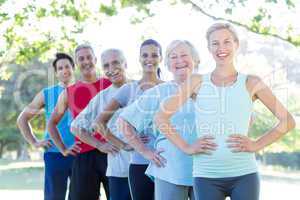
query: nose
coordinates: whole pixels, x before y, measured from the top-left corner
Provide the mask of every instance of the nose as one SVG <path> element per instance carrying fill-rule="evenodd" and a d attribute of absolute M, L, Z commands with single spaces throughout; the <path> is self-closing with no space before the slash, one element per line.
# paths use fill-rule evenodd
<path fill-rule="evenodd" d="M 85 58 L 82 60 L 82 64 L 85 64 L 83 65 L 88 64 L 89 64 L 89 60 Z"/>
<path fill-rule="evenodd" d="M 145 59 L 146 62 L 151 62 L 152 63 L 156 58 L 150 55 L 151 56 L 147 56 Z"/>
<path fill-rule="evenodd" d="M 218 47 L 218 48 L 216 49 L 221 51 L 226 49 L 226 45 L 221 43 Z"/>
<path fill-rule="evenodd" d="M 65 76 L 69 74 L 70 71 L 71 70 L 65 67 L 63 70 L 63 75 Z"/>
<path fill-rule="evenodd" d="M 176 61 L 176 63 L 180 63 L 183 62 L 184 58 L 183 60 L 182 56 L 177 56 Z"/>
<path fill-rule="evenodd" d="M 108 70 L 110 72 L 111 72 L 115 69 L 114 68 L 113 64 L 110 64 Z"/>

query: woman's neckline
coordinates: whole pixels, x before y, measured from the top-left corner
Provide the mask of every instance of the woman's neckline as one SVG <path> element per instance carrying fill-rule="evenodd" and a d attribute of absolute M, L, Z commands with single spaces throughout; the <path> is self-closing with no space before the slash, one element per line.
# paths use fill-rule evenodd
<path fill-rule="evenodd" d="M 235 86 L 237 84 L 240 74 L 238 71 L 236 74 L 236 79 L 228 85 L 218 85 L 214 83 L 212 79 L 212 73 L 213 75 L 212 71 L 209 75 L 209 80 L 213 86 L 217 87 L 218 88 L 229 88 Z"/>

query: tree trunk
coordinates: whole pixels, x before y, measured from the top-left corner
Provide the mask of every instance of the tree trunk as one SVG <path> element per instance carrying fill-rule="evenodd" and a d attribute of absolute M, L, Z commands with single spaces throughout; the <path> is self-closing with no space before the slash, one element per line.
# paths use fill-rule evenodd
<path fill-rule="evenodd" d="M 17 160 L 30 160 L 30 157 L 29 152 L 27 147 L 27 143 L 23 142 L 21 142 L 18 149 L 17 150 Z"/>
<path fill-rule="evenodd" d="M 0 141 L 0 159 L 1 159 L 3 155 L 4 145 L 2 141 Z"/>

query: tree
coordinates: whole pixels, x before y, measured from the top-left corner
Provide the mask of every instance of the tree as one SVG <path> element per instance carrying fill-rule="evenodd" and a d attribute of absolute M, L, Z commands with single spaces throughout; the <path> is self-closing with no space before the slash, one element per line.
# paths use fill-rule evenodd
<path fill-rule="evenodd" d="M 39 62 L 35 59 L 25 67 L 20 65 L 10 65 L 10 70 L 12 74 L 11 78 L 6 80 L 0 80 L 0 84 L 6 89 L 1 93 L 0 104 L 0 110 L 1 114 L 0 119 L 0 159 L 6 150 L 17 150 L 18 154 L 17 157 L 22 156 L 22 153 L 24 153 L 24 148 L 27 148 L 24 140 L 16 126 L 16 121 L 17 117 L 21 111 L 33 98 L 48 82 L 51 82 L 52 77 L 47 77 L 47 68 L 45 64 Z M 32 123 L 35 133 L 39 132 L 45 128 L 45 119 L 40 117 L 32 119 Z"/>
<path fill-rule="evenodd" d="M 197 1 L 189 0 L 182 1 L 192 5 L 192 7 L 204 15 L 215 20 L 224 20 L 236 25 L 244 28 L 251 32 L 263 35 L 270 36 L 274 37 L 298 47 L 300 46 L 300 33 L 297 29 L 295 18 L 297 17 L 296 1 L 290 0 L 266 0 L 258 2 L 256 0 L 255 2 L 248 0 L 215 0 L 208 3 L 206 2 L 208 1 L 200 0 Z M 290 20 L 284 22 L 284 25 L 278 23 L 278 17 L 283 17 L 282 15 L 288 12 L 293 15 L 290 16 Z M 276 12 L 277 8 L 280 7 L 280 13 Z M 245 12 L 248 15 L 244 15 Z"/>
<path fill-rule="evenodd" d="M 20 141 L 20 135 L 15 126 L 15 121 L 18 114 L 24 106 L 25 103 L 28 103 L 39 90 L 47 85 L 47 79 L 45 79 L 47 72 L 45 63 L 58 51 L 73 52 L 74 47 L 79 43 L 84 42 L 82 36 L 86 28 L 92 24 L 95 27 L 100 30 L 102 22 L 107 18 L 115 16 L 123 10 L 129 9 L 133 12 L 131 20 L 132 24 L 141 23 L 147 18 L 155 15 L 154 10 L 164 2 L 157 0 L 133 0 L 105 1 L 79 0 L 51 0 L 47 1 L 41 0 L 26 1 L 19 0 L 14 6 L 12 0 L 0 0 L 0 94 L 0 110 L 2 114 L 0 117 L 0 141 L 6 141 L 0 144 L 0 156 L 2 150 L 11 145 L 9 148 L 18 148 L 11 141 Z M 299 49 L 300 43 L 300 28 L 297 21 L 300 7 L 296 0 L 266 0 L 260 1 L 240 0 L 214 0 L 210 1 L 200 0 L 168 0 L 171 9 L 174 4 L 185 6 L 187 12 L 195 12 L 214 20 L 223 20 L 228 21 L 247 30 L 263 36 L 267 36 L 277 38 L 294 47 Z M 43 121 L 39 120 L 34 120 L 35 126 L 37 130 L 42 130 L 43 126 Z M 36 76 L 37 74 L 28 75 L 28 70 L 35 69 L 38 74 L 40 70 L 46 74 L 41 76 Z M 277 20 L 285 16 L 277 12 L 279 6 L 282 13 L 289 13 L 289 17 L 284 20 Z M 11 101 L 18 96 L 21 101 Z M 22 80 L 23 74 L 27 74 L 26 80 Z M 294 65 L 289 60 L 289 65 Z"/>
<path fill-rule="evenodd" d="M 78 42 L 78 38 L 88 24 L 92 23 L 97 26 L 101 26 L 101 21 L 108 16 L 112 16 L 117 14 L 116 0 L 107 5 L 100 1 L 80 0 L 77 1 L 73 0 L 52 0 L 46 2 L 42 0 L 28 1 L 18 1 L 15 7 L 11 0 L 2 0 L 0 3 L 0 12 L 1 40 L 3 43 L 0 52 L 0 67 L 11 63 L 24 64 L 34 58 L 38 58 L 42 61 L 46 61 L 55 51 L 65 51 L 70 52 Z M 134 6 L 140 11 L 146 11 L 143 6 L 151 1 L 146 0 L 140 1 L 123 1 L 118 2 L 118 9 L 123 7 Z"/>
<path fill-rule="evenodd" d="M 1 41 L 4 41 L 1 47 L 0 54 L 0 67 L 10 63 L 24 64 L 33 58 L 37 57 L 45 62 L 53 52 L 58 50 L 71 51 L 77 43 L 86 26 L 91 23 L 100 27 L 103 20 L 107 17 L 117 15 L 120 10 L 128 8 L 135 8 L 141 15 L 132 19 L 132 23 L 142 22 L 144 18 L 153 16 L 152 9 L 155 6 L 159 6 L 160 1 L 148 0 L 123 0 L 117 1 L 113 0 L 106 3 L 100 1 L 84 0 L 52 0 L 46 2 L 42 0 L 28 1 L 18 1 L 17 5 L 13 6 L 11 0 L 0 0 L 0 9 Z M 243 27 L 252 32 L 264 35 L 272 36 L 287 42 L 297 47 L 300 45 L 300 35 L 296 20 L 299 9 L 298 5 L 295 0 L 267 0 L 255 2 L 248 0 L 215 0 L 211 1 L 197 0 L 184 0 L 180 1 L 174 0 L 169 0 L 170 6 L 178 3 L 189 5 L 201 14 L 216 20 L 226 20 L 232 23 Z M 285 20 L 284 24 L 278 24 L 278 12 L 273 11 L 279 7 L 282 13 L 288 12 L 291 16 L 290 19 Z M 247 12 L 247 16 L 242 14 Z"/>

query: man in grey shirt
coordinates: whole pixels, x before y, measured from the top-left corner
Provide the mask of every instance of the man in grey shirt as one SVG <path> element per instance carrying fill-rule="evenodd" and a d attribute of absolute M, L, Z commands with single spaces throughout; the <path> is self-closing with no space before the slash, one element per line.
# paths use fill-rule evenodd
<path fill-rule="evenodd" d="M 77 134 L 78 137 L 92 146 L 97 147 L 97 140 L 91 136 L 92 130 L 93 122 L 101 112 L 103 112 L 105 107 L 116 93 L 119 88 L 127 82 L 127 79 L 125 74 L 125 70 L 127 66 L 125 58 L 122 52 L 117 49 L 108 49 L 102 53 L 101 57 L 102 67 L 105 74 L 112 83 L 111 86 L 100 92 L 90 101 L 88 105 L 73 121 L 71 125 L 72 132 Z M 109 180 L 109 187 L 111 198 L 111 200 L 131 200 L 128 182 L 128 176 L 130 153 L 127 151 L 133 149 L 123 142 L 123 134 L 118 131 L 116 121 L 120 112 L 120 111 L 114 114 L 108 124 L 108 128 L 111 134 L 108 140 L 112 142 L 121 149 L 119 152 L 112 152 L 108 154 L 108 164 L 106 174 Z"/>

